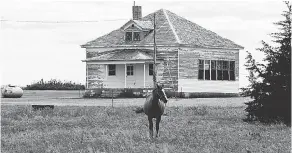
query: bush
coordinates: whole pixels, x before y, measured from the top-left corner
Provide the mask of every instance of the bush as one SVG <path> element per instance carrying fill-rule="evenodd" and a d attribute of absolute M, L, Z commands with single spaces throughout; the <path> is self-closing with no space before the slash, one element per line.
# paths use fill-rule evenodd
<path fill-rule="evenodd" d="M 85 86 L 80 84 L 77 84 L 73 82 L 69 81 L 65 81 L 63 82 L 59 80 L 53 79 L 52 79 L 49 81 L 43 81 L 43 79 L 41 79 L 41 80 L 37 82 L 27 86 L 22 89 L 27 90 L 85 90 Z"/>
<path fill-rule="evenodd" d="M 122 92 L 117 96 L 120 98 L 140 98 L 144 97 L 142 93 L 143 92 L 136 92 L 132 89 L 126 89 L 122 90 Z"/>
<path fill-rule="evenodd" d="M 103 89 L 95 89 L 93 90 L 88 90 L 84 93 L 83 98 L 100 98 L 102 93 Z"/>

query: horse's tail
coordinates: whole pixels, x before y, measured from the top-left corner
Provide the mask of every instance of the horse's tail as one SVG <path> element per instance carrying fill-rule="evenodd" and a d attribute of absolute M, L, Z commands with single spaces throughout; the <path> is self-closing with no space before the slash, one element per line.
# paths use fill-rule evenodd
<path fill-rule="evenodd" d="M 141 113 L 144 112 L 143 108 L 139 107 L 137 108 L 135 109 L 137 110 L 133 110 L 137 113 Z"/>

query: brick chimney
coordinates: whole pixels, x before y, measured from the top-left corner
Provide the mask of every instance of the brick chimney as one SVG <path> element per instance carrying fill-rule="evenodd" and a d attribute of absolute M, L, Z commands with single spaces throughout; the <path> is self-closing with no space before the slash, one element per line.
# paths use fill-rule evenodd
<path fill-rule="evenodd" d="M 135 2 L 134 1 L 134 6 L 132 6 L 132 8 L 133 20 L 141 20 L 142 18 L 142 10 L 141 6 L 135 6 Z"/>

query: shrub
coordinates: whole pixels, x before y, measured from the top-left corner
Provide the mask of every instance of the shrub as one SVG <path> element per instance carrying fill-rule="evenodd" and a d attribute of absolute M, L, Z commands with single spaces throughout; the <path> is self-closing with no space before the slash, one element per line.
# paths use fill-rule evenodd
<path fill-rule="evenodd" d="M 80 84 L 77 84 L 71 81 L 65 81 L 63 82 L 59 80 L 53 79 L 52 79 L 48 81 L 44 81 L 42 78 L 40 81 L 30 84 L 32 85 L 28 85 L 22 89 L 27 90 L 85 90 L 85 86 Z"/>
<path fill-rule="evenodd" d="M 102 94 L 103 89 L 94 89 L 92 90 L 88 90 L 84 93 L 83 98 L 100 98 Z"/>
<path fill-rule="evenodd" d="M 123 98 L 140 98 L 144 97 L 142 93 L 143 92 L 136 92 L 132 89 L 126 89 L 122 90 L 122 92 L 116 97 Z"/>

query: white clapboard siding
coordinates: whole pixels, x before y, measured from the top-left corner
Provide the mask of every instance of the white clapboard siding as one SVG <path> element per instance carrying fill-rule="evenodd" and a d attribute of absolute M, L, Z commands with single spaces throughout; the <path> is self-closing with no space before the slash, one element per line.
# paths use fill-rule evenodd
<path fill-rule="evenodd" d="M 125 86 L 125 65 L 123 64 L 117 64 L 116 67 L 116 75 L 114 76 L 108 76 L 108 73 L 105 74 L 107 75 L 103 81 L 103 87 L 106 88 L 124 88 Z M 134 75 L 132 76 L 127 76 L 126 81 L 126 88 L 143 88 L 144 86 L 144 78 L 143 80 L 144 74 L 143 72 L 144 66 L 143 64 L 133 64 L 134 66 Z M 152 81 L 152 76 L 149 76 L 149 67 L 147 63 L 145 66 L 145 87 L 152 87 L 153 82 Z"/>
<path fill-rule="evenodd" d="M 118 81 L 114 81 L 104 80 L 103 83 L 103 87 L 106 88 L 123 88 L 124 86 L 124 81 L 122 80 L 120 81 L 116 80 Z"/>
<path fill-rule="evenodd" d="M 124 86 L 124 65 L 120 64 L 116 64 L 116 75 L 112 76 L 108 76 L 108 69 L 107 71 L 105 75 L 106 75 L 105 79 L 103 81 L 103 87 L 106 88 L 123 88 Z"/>
<path fill-rule="evenodd" d="M 238 93 L 239 91 L 239 81 L 219 81 L 206 80 L 188 79 L 179 79 L 178 82 L 178 90 L 184 92 L 206 92 L 225 93 Z"/>

